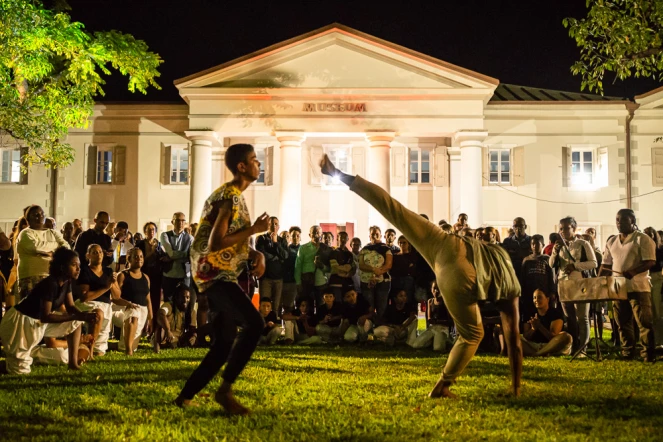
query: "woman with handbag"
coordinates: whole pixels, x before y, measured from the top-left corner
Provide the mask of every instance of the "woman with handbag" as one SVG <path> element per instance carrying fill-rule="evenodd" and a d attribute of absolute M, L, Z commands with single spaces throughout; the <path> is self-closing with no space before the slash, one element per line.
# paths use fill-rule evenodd
<path fill-rule="evenodd" d="M 558 282 L 569 279 L 579 279 L 591 277 L 590 272 L 597 268 L 597 260 L 593 249 L 587 241 L 576 237 L 577 221 L 572 217 L 567 217 L 560 220 L 559 227 L 560 236 L 554 246 L 549 263 L 552 268 L 556 269 Z M 589 341 L 590 329 L 589 316 L 590 304 L 586 302 L 563 302 L 562 306 L 568 322 L 568 331 L 573 338 L 573 353 L 585 346 Z"/>

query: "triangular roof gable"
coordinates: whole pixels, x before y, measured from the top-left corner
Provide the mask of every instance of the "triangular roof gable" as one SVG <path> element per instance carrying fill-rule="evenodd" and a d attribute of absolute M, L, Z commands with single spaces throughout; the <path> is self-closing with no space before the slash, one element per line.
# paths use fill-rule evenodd
<path fill-rule="evenodd" d="M 492 90 L 499 84 L 498 80 L 451 64 L 338 24 L 333 24 L 277 44 L 196 74 L 174 81 L 178 89 L 189 88 L 222 87 L 234 88 L 253 87 L 370 87 L 431 88 L 456 89 L 475 88 Z M 352 64 L 353 57 L 361 62 L 361 66 Z M 343 64 L 334 64 L 334 60 L 343 60 Z M 309 67 L 315 67 L 315 72 L 311 75 Z"/>
<path fill-rule="evenodd" d="M 658 88 L 641 95 L 635 96 L 636 103 L 640 105 L 640 109 L 656 109 L 663 108 L 663 86 Z"/>

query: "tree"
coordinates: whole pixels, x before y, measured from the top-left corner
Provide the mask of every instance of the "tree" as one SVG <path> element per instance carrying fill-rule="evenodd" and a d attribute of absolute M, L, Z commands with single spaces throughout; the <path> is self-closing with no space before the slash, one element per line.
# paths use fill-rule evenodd
<path fill-rule="evenodd" d="M 587 0 L 588 15 L 585 19 L 565 18 L 562 24 L 569 29 L 569 35 L 575 40 L 581 51 L 580 59 L 570 68 L 573 74 L 582 76 L 582 89 L 603 93 L 603 82 L 606 72 L 615 72 L 615 79 L 625 80 L 630 77 L 646 77 L 663 80 L 663 0 Z"/>
<path fill-rule="evenodd" d="M 23 165 L 29 167 L 34 163 L 41 163 L 54 168 L 66 167 L 74 161 L 74 150 L 64 141 L 70 128 L 85 128 L 92 113 L 95 97 L 104 94 L 102 74 L 109 75 L 113 69 L 128 77 L 128 90 L 145 93 L 148 87 L 160 88 L 154 79 L 160 75 L 157 69 L 162 62 L 158 54 L 149 51 L 146 43 L 126 34 L 116 31 L 88 33 L 80 22 L 72 22 L 70 17 L 61 6 L 56 10 L 47 9 L 41 0 L 0 0 L 0 129 L 27 147 Z"/>

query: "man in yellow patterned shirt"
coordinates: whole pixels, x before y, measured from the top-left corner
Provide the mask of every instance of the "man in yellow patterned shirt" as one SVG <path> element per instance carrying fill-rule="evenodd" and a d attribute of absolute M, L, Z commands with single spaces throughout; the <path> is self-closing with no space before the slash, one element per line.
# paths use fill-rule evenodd
<path fill-rule="evenodd" d="M 249 237 L 264 232 L 268 229 L 268 215 L 264 212 L 252 226 L 250 216 L 242 193 L 260 175 L 260 163 L 257 159 L 253 146 L 249 144 L 236 144 L 229 147 L 225 155 L 225 165 L 233 174 L 233 180 L 224 184 L 212 193 L 205 203 L 196 236 L 190 250 L 193 278 L 200 292 L 206 295 L 212 312 L 216 313 L 213 324 L 214 341 L 210 350 L 199 366 L 190 377 L 175 402 L 180 407 L 192 406 L 191 401 L 214 377 L 227 361 L 226 366 L 222 375 L 223 381 L 214 398 L 229 414 L 240 415 L 248 414 L 249 410 L 240 404 L 233 396 L 232 385 L 250 359 L 265 326 L 262 317 L 238 284 L 238 276 L 248 261 L 252 262 L 252 274 L 259 278 L 265 271 L 265 256 L 249 247 Z"/>

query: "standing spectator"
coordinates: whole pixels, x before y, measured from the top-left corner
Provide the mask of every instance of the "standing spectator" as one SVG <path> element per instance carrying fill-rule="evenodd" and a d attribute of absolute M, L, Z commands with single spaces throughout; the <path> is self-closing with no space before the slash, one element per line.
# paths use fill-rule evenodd
<path fill-rule="evenodd" d="M 468 228 L 470 227 L 468 223 L 468 215 L 464 213 L 460 213 L 457 220 L 453 227 L 454 234 L 460 234 L 460 233 L 464 228 Z"/>
<path fill-rule="evenodd" d="M 334 247 L 333 243 L 334 241 L 334 236 L 332 232 L 323 232 L 322 237 L 322 243 L 331 249 L 335 248 Z"/>
<path fill-rule="evenodd" d="M 18 255 L 18 292 L 20 300 L 25 298 L 38 282 L 49 276 L 49 264 L 55 250 L 59 247 L 70 247 L 58 231 L 44 228 L 44 212 L 40 206 L 33 205 L 26 209 L 24 216 L 28 223 L 28 227 L 20 232 L 18 237 L 16 251 Z"/>
<path fill-rule="evenodd" d="M 109 222 L 105 229 L 105 233 L 112 238 L 113 237 L 115 233 L 115 229 L 117 224 L 116 222 Z"/>
<path fill-rule="evenodd" d="M 353 289 L 344 294 L 344 299 L 342 314 L 342 327 L 340 333 L 346 342 L 365 342 L 368 338 L 368 333 L 372 330 L 375 313 L 364 297 L 358 295 Z"/>
<path fill-rule="evenodd" d="M 278 235 L 285 240 L 288 245 L 290 245 L 291 241 L 291 236 L 289 231 L 285 230 Z"/>
<path fill-rule="evenodd" d="M 549 236 L 549 244 L 545 246 L 543 250 L 543 254 L 546 255 L 550 256 L 551 255 L 556 242 L 560 241 L 560 237 L 558 233 L 551 233 Z"/>
<path fill-rule="evenodd" d="M 189 260 L 189 252 L 192 242 L 192 236 L 185 232 L 186 216 L 181 212 L 176 212 L 173 216 L 172 223 L 174 227 L 171 231 L 162 232 L 160 239 L 161 245 L 167 254 L 162 259 L 163 276 L 162 281 L 163 298 L 164 302 L 171 302 L 176 291 L 176 287 L 182 283 L 187 284 Z M 195 300 L 191 292 L 192 298 L 190 304 L 195 304 Z"/>
<path fill-rule="evenodd" d="M 13 230 L 10 239 L 12 244 L 11 249 L 11 255 L 12 265 L 9 276 L 7 279 L 7 296 L 6 303 L 8 307 L 15 305 L 18 294 L 18 285 L 17 281 L 18 277 L 18 267 L 19 261 L 17 249 L 18 236 L 24 229 L 28 227 L 28 223 L 24 216 L 21 216 L 21 218 L 15 222 Z"/>
<path fill-rule="evenodd" d="M 586 273 L 581 272 L 589 272 L 598 266 L 594 252 L 589 243 L 576 237 L 577 221 L 572 217 L 567 217 L 560 220 L 559 226 L 560 232 L 560 239 L 556 242 L 549 260 L 550 266 L 557 271 L 557 281 L 580 279 L 589 275 Z M 573 338 L 574 352 L 582 348 L 589 342 L 590 329 L 589 316 L 590 304 L 586 302 L 563 302 L 562 306 L 567 317 L 569 332 Z"/>
<path fill-rule="evenodd" d="M 498 244 L 500 243 L 499 238 L 499 234 L 496 228 L 492 227 L 493 226 L 489 226 L 484 228 L 482 240 L 483 239 L 484 242 L 491 244 Z"/>
<path fill-rule="evenodd" d="M 341 299 L 342 294 L 354 287 L 352 276 L 356 273 L 357 267 L 354 261 L 354 256 L 352 252 L 347 249 L 348 235 L 346 232 L 338 232 L 339 247 L 330 251 L 329 256 L 330 273 L 329 282 L 329 288 L 333 292 L 336 299 Z"/>
<path fill-rule="evenodd" d="M 549 256 L 542 254 L 542 250 L 544 245 L 544 238 L 540 235 L 533 235 L 531 238 L 531 248 L 532 254 L 524 259 L 522 263 L 520 276 L 521 286 L 521 303 L 520 307 L 521 321 L 526 322 L 536 314 L 536 309 L 532 300 L 536 290 L 542 290 L 551 301 L 551 309 L 555 306 L 557 290 L 554 277 L 554 273 L 549 264 Z"/>
<path fill-rule="evenodd" d="M 98 244 L 102 249 L 104 253 L 104 256 L 102 264 L 106 267 L 112 263 L 113 252 L 111 244 L 112 241 L 110 236 L 105 233 L 105 230 L 109 224 L 109 216 L 107 212 L 101 211 L 94 216 L 94 227 L 80 234 L 76 240 L 75 251 L 81 256 L 86 256 L 88 248 L 91 244 Z M 87 263 L 82 263 L 83 267 L 87 265 Z"/>
<path fill-rule="evenodd" d="M 79 219 L 74 219 L 73 222 L 74 227 L 74 231 L 78 229 L 83 230 L 82 225 L 82 221 Z"/>
<path fill-rule="evenodd" d="M 531 254 L 531 237 L 526 233 L 527 225 L 525 219 L 518 217 L 513 220 L 513 226 L 514 234 L 505 239 L 502 243 L 502 245 L 506 250 L 510 257 L 516 273 L 519 277 L 522 273 L 521 271 L 522 261 Z M 520 280 L 521 286 L 524 281 Z"/>
<path fill-rule="evenodd" d="M 389 305 L 379 326 L 374 329 L 374 335 L 376 339 L 387 343 L 387 345 L 392 346 L 398 341 L 405 341 L 408 345 L 412 346 L 417 336 L 418 323 L 416 306 L 408 302 L 408 295 L 404 290 L 400 290 L 396 295 L 393 303 Z"/>
<path fill-rule="evenodd" d="M 298 292 L 297 285 L 295 278 L 295 269 L 298 253 L 300 248 L 301 234 L 301 228 L 294 226 L 289 229 L 291 241 L 288 247 L 288 258 L 285 260 L 283 268 L 283 288 L 282 292 L 281 305 L 276 307 L 278 317 L 281 317 L 282 313 L 291 312 L 295 307 L 295 301 Z"/>
<path fill-rule="evenodd" d="M 393 255 L 395 255 L 400 252 L 400 248 L 395 244 L 396 238 L 396 232 L 395 230 L 390 228 L 386 230 L 384 235 L 385 243 L 391 250 Z"/>
<path fill-rule="evenodd" d="M 115 225 L 111 245 L 113 252 L 113 261 L 111 265 L 114 272 L 119 272 L 126 267 L 128 251 L 133 248 L 133 244 L 131 243 L 128 223 L 124 221 L 120 221 Z"/>
<path fill-rule="evenodd" d="M 66 222 L 63 226 L 61 233 L 63 237 L 64 240 L 69 244 L 70 248 L 74 248 L 75 244 L 75 240 L 73 236 L 74 231 L 74 227 L 72 222 Z"/>
<path fill-rule="evenodd" d="M 295 266 L 295 278 L 296 282 L 300 288 L 300 296 L 318 300 L 318 295 L 316 291 L 316 287 L 323 286 L 326 282 L 324 279 L 324 274 L 317 273 L 316 257 L 320 248 L 324 247 L 321 243 L 322 232 L 320 226 L 315 225 L 310 228 L 309 235 L 311 241 L 303 245 L 299 248 Z"/>
<path fill-rule="evenodd" d="M 378 319 L 382 319 L 388 304 L 389 296 L 391 284 L 389 272 L 393 263 L 393 256 L 390 248 L 385 244 L 381 242 L 381 230 L 377 225 L 370 227 L 370 238 L 371 242 L 362 249 L 359 260 L 359 265 L 361 280 L 362 295 L 369 304 L 371 308 L 376 310 Z"/>
<path fill-rule="evenodd" d="M 650 270 L 652 290 L 652 296 L 654 316 L 654 332 L 657 346 L 663 344 L 663 305 L 662 301 L 663 281 L 663 239 L 653 227 L 648 227 L 644 229 L 644 233 L 652 239 L 656 246 L 656 264 Z"/>
<path fill-rule="evenodd" d="M 145 224 L 143 228 L 145 238 L 136 243 L 136 247 L 143 251 L 144 263 L 141 271 L 147 275 L 150 281 L 150 297 L 153 312 L 158 312 L 161 304 L 162 266 L 161 258 L 166 255 L 157 236 L 158 229 L 156 223 L 150 221 Z M 154 328 L 157 325 L 158 315 L 154 315 L 153 323 Z M 191 304 L 187 301 L 187 307 Z"/>
<path fill-rule="evenodd" d="M 358 265 L 359 261 L 359 257 L 362 244 L 360 238 L 355 237 L 351 241 L 351 249 L 356 270 L 352 277 L 354 289 L 357 293 L 361 293 L 361 283 L 359 266 Z M 338 301 L 341 302 L 341 300 Z"/>
<path fill-rule="evenodd" d="M 260 252 L 264 255 L 266 263 L 266 270 L 263 276 L 259 281 L 259 292 L 261 298 L 267 298 L 271 300 L 271 306 L 276 306 L 276 317 L 280 318 L 280 310 L 282 293 L 283 287 L 284 265 L 289 255 L 287 242 L 282 238 L 278 236 L 279 222 L 277 217 L 273 216 L 269 218 L 269 231 L 257 237 L 256 244 L 256 250 Z"/>
<path fill-rule="evenodd" d="M 562 313 L 550 306 L 551 295 L 538 288 L 533 295 L 533 302 L 536 308 L 536 313 L 525 325 L 521 339 L 524 356 L 544 356 L 569 355 L 571 351 L 573 339 L 568 333 L 562 331 L 563 323 L 563 318 Z"/>
<path fill-rule="evenodd" d="M 641 355 L 645 362 L 655 362 L 655 344 L 650 277 L 649 270 L 656 265 L 656 245 L 650 237 L 639 231 L 637 227 L 635 213 L 630 209 L 622 209 L 618 211 L 616 219 L 619 235 L 612 238 L 607 242 L 604 255 L 603 274 L 607 276 L 614 274 L 621 275 L 626 278 L 626 289 L 628 293 L 628 301 L 613 301 L 613 307 L 622 344 L 622 357 L 627 358 L 634 358 L 636 342 L 633 326 L 634 316 L 640 331 L 640 338 L 642 346 Z"/>
<path fill-rule="evenodd" d="M 406 300 L 410 303 L 415 303 L 415 287 L 416 269 L 418 258 L 416 254 L 411 252 L 411 248 L 409 243 L 405 237 L 401 235 L 398 240 L 399 247 L 400 252 L 393 255 L 393 261 L 390 273 L 392 281 L 392 285 L 391 289 L 392 293 L 397 293 L 402 290 L 406 292 L 408 299 Z"/>

